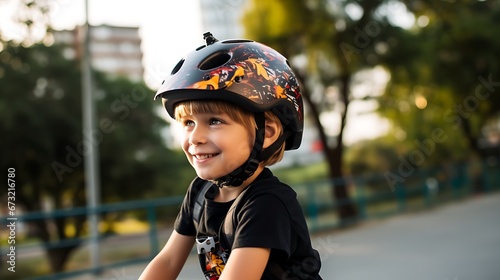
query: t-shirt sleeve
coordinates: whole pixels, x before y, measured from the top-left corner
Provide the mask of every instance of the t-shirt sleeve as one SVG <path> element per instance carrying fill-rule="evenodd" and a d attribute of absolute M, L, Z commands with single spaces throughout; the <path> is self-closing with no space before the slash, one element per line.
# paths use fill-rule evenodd
<path fill-rule="evenodd" d="M 292 229 L 290 215 L 282 199 L 272 194 L 266 193 L 253 198 L 245 203 L 238 215 L 238 222 L 235 231 L 233 248 L 250 247 L 261 247 L 274 249 L 284 253 L 287 259 L 290 255 L 290 249 Z"/>
<path fill-rule="evenodd" d="M 196 231 L 192 216 L 193 202 L 191 198 L 197 196 L 193 192 L 195 188 L 193 187 L 195 180 L 193 180 L 188 189 L 181 205 L 181 207 L 174 224 L 174 230 L 183 235 L 194 236 L 196 235 Z"/>

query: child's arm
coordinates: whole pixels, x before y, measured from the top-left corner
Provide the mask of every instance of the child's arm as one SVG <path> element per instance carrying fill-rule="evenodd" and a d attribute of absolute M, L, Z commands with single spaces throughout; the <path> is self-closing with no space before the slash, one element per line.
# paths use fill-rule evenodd
<path fill-rule="evenodd" d="M 246 248 L 236 248 L 231 253 L 227 263 L 219 280 L 231 279 L 246 280 L 256 280 L 261 279 L 263 273 L 268 261 L 270 254 L 270 248 L 244 247 Z"/>
<path fill-rule="evenodd" d="M 160 279 L 164 280 L 171 279 L 173 280 L 177 278 L 194 244 L 195 238 L 194 236 L 187 236 L 179 234 L 174 230 L 171 235 L 165 246 L 158 254 L 148 265 L 139 278 L 141 280 L 149 280 Z"/>

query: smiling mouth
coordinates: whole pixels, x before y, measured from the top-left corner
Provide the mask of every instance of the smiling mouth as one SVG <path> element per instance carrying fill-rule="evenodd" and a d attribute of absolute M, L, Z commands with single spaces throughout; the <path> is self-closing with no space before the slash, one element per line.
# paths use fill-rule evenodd
<path fill-rule="evenodd" d="M 204 160 L 210 158 L 211 158 L 218 155 L 219 154 L 201 154 L 199 155 L 194 155 L 195 158 L 199 160 Z"/>

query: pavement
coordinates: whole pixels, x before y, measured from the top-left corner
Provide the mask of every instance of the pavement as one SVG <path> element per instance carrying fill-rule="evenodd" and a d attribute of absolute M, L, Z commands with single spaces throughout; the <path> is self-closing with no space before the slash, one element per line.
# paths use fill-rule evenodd
<path fill-rule="evenodd" d="M 368 221 L 352 228 L 315 234 L 312 238 L 315 248 L 320 252 L 322 259 L 321 276 L 326 280 L 470 280 L 500 280 L 500 194 L 496 193 L 464 199 L 415 213 L 409 213 L 373 221 Z M 136 279 L 147 264 L 140 264 L 111 271 L 102 276 L 102 279 Z M 197 263 L 197 257 L 193 255 L 188 260 L 178 280 L 199 280 L 203 278 Z"/>

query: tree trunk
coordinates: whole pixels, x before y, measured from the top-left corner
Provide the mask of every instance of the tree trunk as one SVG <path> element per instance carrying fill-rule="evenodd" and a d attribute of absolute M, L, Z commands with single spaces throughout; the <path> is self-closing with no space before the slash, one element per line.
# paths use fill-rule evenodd
<path fill-rule="evenodd" d="M 50 266 L 53 273 L 56 273 L 64 271 L 65 266 L 71 254 L 75 249 L 79 247 L 79 245 L 70 245 L 72 246 L 68 246 L 57 248 L 47 248 L 46 251 L 49 261 Z"/>
<path fill-rule="evenodd" d="M 464 116 L 459 115 L 461 122 L 461 127 L 470 149 L 475 152 L 478 156 L 483 157 L 483 153 L 479 147 L 478 138 L 474 136 L 472 131 L 471 124 L 468 118 L 462 117 Z"/>
<path fill-rule="evenodd" d="M 341 112 L 341 122 L 336 146 L 328 152 L 331 158 L 329 168 L 331 177 L 334 178 L 336 183 L 333 188 L 333 196 L 336 200 L 338 204 L 339 214 L 341 219 L 341 223 L 345 223 L 352 219 L 357 217 L 357 210 L 355 205 L 348 195 L 348 186 L 342 170 L 343 148 L 343 140 L 344 130 L 346 122 L 346 118 L 349 105 L 349 92 L 351 75 L 347 74 L 340 77 L 340 93 L 345 105 L 343 112 Z"/>
<path fill-rule="evenodd" d="M 341 121 L 341 125 L 337 145 L 332 149 L 328 144 L 328 139 L 319 117 L 320 112 L 319 111 L 316 104 L 311 100 L 309 92 L 306 87 L 302 87 L 303 97 L 311 112 L 310 116 L 311 116 L 316 127 L 317 128 L 320 140 L 323 146 L 324 152 L 328 167 L 329 176 L 332 180 L 332 192 L 333 200 L 337 202 L 338 208 L 338 212 L 341 224 L 345 224 L 351 219 L 357 216 L 357 211 L 355 206 L 352 202 L 347 191 L 347 186 L 343 178 L 342 165 L 342 160 L 343 148 L 342 144 L 343 132 L 345 125 L 345 119 L 347 111 L 348 101 L 347 97 L 350 78 L 348 75 L 347 77 L 342 79 L 342 95 L 344 96 L 346 108 L 342 114 Z M 302 83 L 305 77 L 298 73 L 298 77 Z"/>
<path fill-rule="evenodd" d="M 32 221 L 33 224 L 36 230 L 36 236 L 42 240 L 52 273 L 62 272 L 68 259 L 73 251 L 78 248 L 81 244 L 80 242 L 62 247 L 53 248 L 50 244 L 52 240 L 57 240 L 61 242 L 69 240 L 64 230 L 66 227 L 68 218 L 57 218 L 53 221 L 56 228 L 55 239 L 53 238 L 54 232 L 49 232 L 49 224 L 52 221 L 48 219 L 41 219 Z M 19 193 L 19 199 L 29 212 L 41 211 L 41 209 L 38 202 L 34 200 L 30 200 L 28 197 L 21 193 Z M 85 216 L 77 216 L 75 219 L 75 226 L 76 232 L 75 237 L 80 237 L 86 218 Z M 35 187 L 35 193 L 39 190 Z M 39 195 L 34 196 L 39 198 Z"/>

